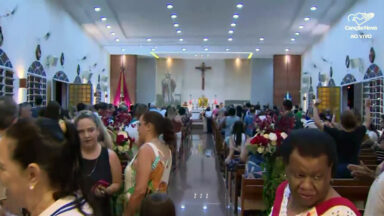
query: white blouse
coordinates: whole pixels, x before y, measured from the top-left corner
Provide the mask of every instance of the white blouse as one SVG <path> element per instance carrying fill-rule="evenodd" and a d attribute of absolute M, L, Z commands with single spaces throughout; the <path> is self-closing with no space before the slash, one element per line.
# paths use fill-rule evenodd
<path fill-rule="evenodd" d="M 75 202 L 75 197 L 73 196 L 68 196 L 58 200 L 41 213 L 39 216 L 84 216 L 77 208 Z M 93 210 L 92 209 L 88 204 L 85 199 L 81 199 L 81 200 L 80 204 L 83 211 L 85 213 L 88 215 L 92 215 L 93 214 Z"/>

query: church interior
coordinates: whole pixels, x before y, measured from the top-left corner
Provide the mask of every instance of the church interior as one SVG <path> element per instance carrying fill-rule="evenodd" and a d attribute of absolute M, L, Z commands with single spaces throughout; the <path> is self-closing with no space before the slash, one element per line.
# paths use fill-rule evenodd
<path fill-rule="evenodd" d="M 1 168 L 9 164 L 5 153 L 0 153 L 0 215 L 101 215 L 106 216 L 155 215 L 184 216 L 211 215 L 336 215 L 326 202 L 332 199 L 339 215 L 384 215 L 384 126 L 384 76 L 381 68 L 384 64 L 384 26 L 384 0 L 253 0 L 200 0 L 186 1 L 164 0 L 0 0 L 0 121 L 7 122 L 12 109 L 16 114 L 15 119 L 7 125 L 0 123 L 0 152 L 8 148 L 2 146 L 22 127 L 40 127 L 42 119 L 54 119 L 65 135 L 74 124 L 79 142 L 79 169 L 86 174 L 82 180 L 110 171 L 106 177 L 90 181 L 92 185 L 79 184 L 85 201 L 74 202 L 79 212 L 60 205 L 65 204 L 61 196 L 35 203 L 26 201 L 64 184 L 54 183 L 49 172 L 39 159 L 21 163 L 24 176 L 34 174 L 33 164 L 37 163 L 44 177 L 34 179 L 30 177 L 19 184 L 26 183 L 25 201 L 13 190 L 11 177 Z M 97 130 L 96 141 L 91 146 L 92 132 L 84 122 L 88 119 Z M 85 202 L 89 203 L 91 214 L 86 214 L 80 210 Z M 46 126 L 41 129 L 41 137 L 48 136 L 50 129 Z M 107 156 L 107 165 L 101 169 L 102 158 Z M 11 151 L 10 161 L 20 160 Z M 43 189 L 44 178 L 48 178 L 48 189 Z M 323 155 L 327 159 L 323 171 L 321 165 Z M 158 180 L 155 172 L 161 166 L 161 173 Z M 143 186 L 144 194 L 138 193 Z"/>

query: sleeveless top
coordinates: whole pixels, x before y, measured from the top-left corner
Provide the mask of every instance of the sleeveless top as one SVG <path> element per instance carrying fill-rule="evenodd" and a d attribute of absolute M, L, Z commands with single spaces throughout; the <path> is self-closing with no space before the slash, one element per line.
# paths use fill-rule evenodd
<path fill-rule="evenodd" d="M 170 157 L 168 160 L 164 161 L 161 160 L 161 156 L 164 154 L 152 143 L 147 143 L 143 145 L 149 145 L 152 149 L 155 155 L 155 159 L 151 166 L 151 170 L 150 177 L 148 182 L 147 191 L 146 195 L 153 193 L 159 192 L 166 193 L 167 191 L 168 184 L 172 163 L 172 154 L 170 150 Z M 136 159 L 137 153 L 132 161 L 128 165 L 125 170 L 124 176 L 125 176 L 125 198 L 129 202 L 130 196 L 134 193 L 136 182 L 136 171 L 133 164 Z"/>
<path fill-rule="evenodd" d="M 82 158 L 82 172 L 84 179 L 84 187 L 87 194 L 87 198 L 94 207 L 95 213 L 101 213 L 100 215 L 106 216 L 111 215 L 110 197 L 107 195 L 104 197 L 99 197 L 95 196 L 94 191 L 95 187 L 102 181 L 112 184 L 112 176 L 110 164 L 109 159 L 108 149 L 103 147 L 102 148 L 99 157 L 93 160 L 89 160 Z"/>

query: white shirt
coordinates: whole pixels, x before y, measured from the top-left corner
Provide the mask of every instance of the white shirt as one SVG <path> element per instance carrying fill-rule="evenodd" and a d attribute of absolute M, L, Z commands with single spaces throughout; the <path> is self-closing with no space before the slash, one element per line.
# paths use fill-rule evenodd
<path fill-rule="evenodd" d="M 41 213 L 39 216 L 84 216 L 76 207 L 74 202 L 75 198 L 74 196 L 68 196 L 58 200 Z M 91 208 L 88 204 L 83 198 L 81 201 L 81 206 L 83 211 L 88 214 L 92 214 L 93 212 Z"/>
<path fill-rule="evenodd" d="M 367 201 L 364 212 L 364 216 L 383 215 L 384 215 L 384 172 L 382 172 L 375 180 L 371 186 L 370 189 L 368 196 Z"/>
<path fill-rule="evenodd" d="M 136 143 L 137 141 L 138 143 L 139 138 L 138 133 L 138 125 L 139 121 L 138 120 L 133 122 L 132 122 L 126 127 L 125 131 L 128 133 L 129 137 L 134 138 Z"/>

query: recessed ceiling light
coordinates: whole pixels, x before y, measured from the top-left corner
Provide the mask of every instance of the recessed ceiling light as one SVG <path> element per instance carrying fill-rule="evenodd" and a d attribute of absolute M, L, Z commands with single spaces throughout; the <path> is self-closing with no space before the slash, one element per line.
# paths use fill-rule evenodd
<path fill-rule="evenodd" d="M 236 23 L 231 23 L 231 27 L 236 27 Z"/>
<path fill-rule="evenodd" d="M 157 50 L 154 48 L 151 49 L 152 53 L 153 52 Z"/>
<path fill-rule="evenodd" d="M 182 42 L 185 40 L 182 38 L 180 38 L 179 41 Z"/>
<path fill-rule="evenodd" d="M 306 22 L 310 20 L 310 18 L 308 17 L 306 17 L 305 16 L 304 21 L 306 21 Z"/>
<path fill-rule="evenodd" d="M 228 42 L 229 40 L 230 42 L 233 41 L 233 38 L 229 37 L 231 38 L 228 38 Z"/>
<path fill-rule="evenodd" d="M 122 48 L 121 51 L 124 52 L 127 50 L 124 48 Z"/>
<path fill-rule="evenodd" d="M 101 17 L 101 21 L 105 21 L 103 22 L 107 21 L 107 18 L 106 17 Z"/>
<path fill-rule="evenodd" d="M 263 41 L 264 41 L 264 38 L 262 37 L 258 40 Z"/>
<path fill-rule="evenodd" d="M 315 6 L 313 6 L 309 9 L 312 11 L 316 11 L 317 9 L 317 7 Z"/>
<path fill-rule="evenodd" d="M 237 8 L 242 9 L 244 5 L 242 3 L 238 3 L 236 6 Z"/>
<path fill-rule="evenodd" d="M 167 8 L 169 9 L 173 9 L 173 5 L 171 4 L 167 4 Z"/>
<path fill-rule="evenodd" d="M 229 34 L 233 34 L 235 32 L 233 30 L 229 30 L 228 32 Z"/>
<path fill-rule="evenodd" d="M 301 34 L 298 32 L 296 32 L 295 35 L 298 36 Z"/>
<path fill-rule="evenodd" d="M 228 47 L 226 50 L 227 52 L 231 50 L 229 49 Z"/>
<path fill-rule="evenodd" d="M 111 26 L 109 25 L 106 26 L 107 29 L 111 29 Z"/>
<path fill-rule="evenodd" d="M 100 7 L 96 7 L 94 8 L 95 12 L 100 12 L 101 10 L 101 8 Z"/>
<path fill-rule="evenodd" d="M 258 48 L 255 49 L 257 53 L 258 52 L 261 50 Z"/>
<path fill-rule="evenodd" d="M 151 42 L 153 40 L 151 38 L 147 38 L 146 40 L 147 42 Z"/>
<path fill-rule="evenodd" d="M 197 53 L 196 55 L 195 53 L 195 57 L 198 57 Z"/>
<path fill-rule="evenodd" d="M 180 30 L 175 31 L 178 33 L 176 34 L 181 34 L 183 32 Z"/>
<path fill-rule="evenodd" d="M 206 42 L 208 41 L 208 38 L 204 38 L 203 41 Z"/>
<path fill-rule="evenodd" d="M 304 27 L 305 26 L 301 25 L 300 24 L 299 29 L 303 29 Z"/>
<path fill-rule="evenodd" d="M 234 14 L 233 17 L 234 19 L 238 19 L 239 17 L 239 15 L 238 14 Z"/>
<path fill-rule="evenodd" d="M 174 27 L 177 27 L 175 28 L 179 27 L 179 24 L 178 23 L 174 23 Z"/>
<path fill-rule="evenodd" d="M 184 52 L 188 50 L 185 48 L 182 49 L 183 53 Z"/>
<path fill-rule="evenodd" d="M 115 36 L 116 34 L 117 33 L 111 32 L 111 36 Z"/>
<path fill-rule="evenodd" d="M 171 17 L 172 19 L 176 19 L 177 17 L 177 15 L 176 14 L 172 14 Z"/>
<path fill-rule="evenodd" d="M 295 38 L 291 38 L 291 41 L 295 41 Z"/>
<path fill-rule="evenodd" d="M 120 42 L 120 39 L 118 38 L 115 39 L 116 42 Z"/>
<path fill-rule="evenodd" d="M 289 49 L 287 48 L 286 47 L 285 52 L 289 52 Z"/>
<path fill-rule="evenodd" d="M 208 51 L 208 48 L 205 48 L 204 51 Z"/>

